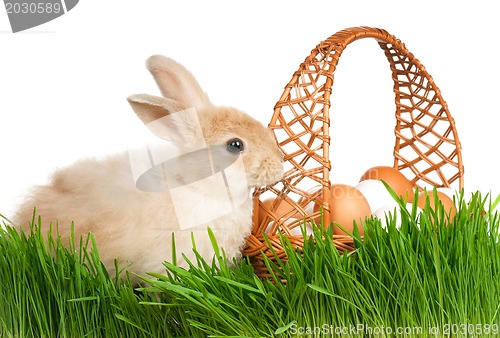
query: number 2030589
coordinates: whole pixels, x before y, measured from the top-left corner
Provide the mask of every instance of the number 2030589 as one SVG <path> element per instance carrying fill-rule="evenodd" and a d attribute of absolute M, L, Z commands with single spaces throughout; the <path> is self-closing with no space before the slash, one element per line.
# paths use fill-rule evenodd
<path fill-rule="evenodd" d="M 53 14 L 53 13 L 57 14 L 63 11 L 62 5 L 59 3 L 27 3 L 29 2 L 21 3 L 11 3 L 7 2 L 5 5 L 7 14 Z"/>
<path fill-rule="evenodd" d="M 453 336 L 458 335 L 488 335 L 492 334 L 495 335 L 499 333 L 499 328 L 498 324 L 444 324 L 443 328 L 443 332 L 445 335 L 449 335 Z"/>

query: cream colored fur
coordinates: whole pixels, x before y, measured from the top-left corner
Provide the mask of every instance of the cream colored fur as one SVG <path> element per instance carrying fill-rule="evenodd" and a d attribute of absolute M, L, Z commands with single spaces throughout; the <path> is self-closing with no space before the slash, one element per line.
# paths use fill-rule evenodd
<path fill-rule="evenodd" d="M 163 96 L 159 97 L 142 94 L 129 97 L 129 102 L 138 116 L 145 124 L 191 107 L 196 108 L 203 135 L 197 135 L 196 123 L 181 113 L 175 125 L 168 126 L 169 135 L 168 139 L 185 152 L 198 148 L 198 140 L 202 137 L 206 145 L 220 145 L 235 137 L 242 139 L 246 147 L 242 154 L 247 180 L 233 194 L 245 202 L 227 214 L 193 231 L 180 229 L 176 218 L 184 215 L 175 212 L 170 192 L 146 192 L 136 188 L 127 153 L 109 157 L 103 160 L 91 159 L 82 160 L 69 167 L 56 171 L 47 185 L 35 187 L 32 193 L 21 206 L 14 218 L 14 223 L 26 229 L 33 216 L 33 208 L 41 216 L 44 228 L 48 229 L 48 224 L 57 222 L 60 235 L 67 238 L 70 234 L 70 223 L 75 222 L 75 236 L 85 236 L 90 232 L 95 236 L 101 258 L 110 273 L 114 274 L 114 258 L 119 259 L 120 265 L 137 274 L 144 275 L 148 272 L 164 273 L 163 260 L 172 261 L 171 235 L 175 234 L 178 264 L 186 266 L 181 253 L 193 259 L 191 235 L 195 236 L 196 248 L 205 259 L 211 260 L 213 253 L 206 226 L 210 226 L 214 230 L 219 246 L 223 248 L 229 258 L 240 257 L 242 247 L 251 230 L 252 206 L 250 195 L 252 187 L 270 184 L 280 180 L 283 174 L 283 157 L 270 131 L 253 118 L 234 108 L 213 106 L 191 73 L 174 61 L 162 56 L 154 56 L 147 60 L 147 68 L 153 76 Z M 196 213 L 198 206 L 208 203 L 217 203 L 217 198 L 214 194 L 215 185 L 208 183 L 191 191 L 183 204 L 186 212 Z"/>

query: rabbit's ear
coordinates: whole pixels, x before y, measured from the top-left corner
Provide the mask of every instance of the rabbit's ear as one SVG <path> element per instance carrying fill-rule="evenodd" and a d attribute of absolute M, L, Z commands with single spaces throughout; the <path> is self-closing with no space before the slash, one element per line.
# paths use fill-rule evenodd
<path fill-rule="evenodd" d="M 195 108 L 185 108 L 185 105 L 170 99 L 144 94 L 138 94 L 127 97 L 127 99 L 134 111 L 152 133 L 159 137 L 170 141 L 184 148 L 197 148 L 205 146 L 201 125 Z"/>
<path fill-rule="evenodd" d="M 153 55 L 146 62 L 147 68 L 152 75 L 163 96 L 186 104 L 190 107 L 201 107 L 206 106 L 209 102 L 208 95 L 204 92 L 195 78 L 185 67 L 173 60 L 164 56 L 158 55 Z"/>

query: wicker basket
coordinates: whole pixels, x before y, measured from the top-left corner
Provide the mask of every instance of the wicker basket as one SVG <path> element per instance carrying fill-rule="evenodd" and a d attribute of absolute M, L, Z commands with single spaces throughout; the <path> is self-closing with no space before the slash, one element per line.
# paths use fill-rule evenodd
<path fill-rule="evenodd" d="M 257 273 L 263 278 L 270 275 L 263 261 L 263 254 L 272 259 L 276 253 L 281 258 L 285 256 L 278 234 L 279 230 L 288 237 L 293 245 L 300 249 L 305 239 L 293 230 L 306 220 L 320 216 L 320 212 L 307 210 L 312 201 L 322 198 L 324 223 L 330 224 L 328 197 L 330 184 L 329 174 L 331 166 L 329 156 L 329 120 L 330 97 L 336 66 L 343 51 L 350 43 L 363 38 L 375 38 L 389 62 L 394 85 L 396 112 L 394 164 L 419 190 L 427 186 L 452 187 L 452 183 L 459 188 L 463 187 L 463 168 L 460 145 L 454 121 L 439 90 L 425 68 L 406 48 L 402 42 L 381 28 L 357 27 L 340 31 L 319 44 L 303 62 L 293 76 L 276 105 L 269 127 L 273 130 L 277 141 L 285 156 L 285 174 L 283 180 L 271 186 L 257 189 L 254 193 L 254 203 L 253 230 L 247 241 L 244 255 L 249 257 Z M 353 238 L 347 235 L 334 235 L 334 242 L 340 252 L 354 250 Z M 277 217 L 276 212 L 283 203 L 289 204 L 283 210 L 289 210 Z M 270 197 L 275 201 L 270 205 L 261 202 Z M 270 246 L 262 236 L 267 233 Z M 315 185 L 320 188 L 311 191 Z"/>

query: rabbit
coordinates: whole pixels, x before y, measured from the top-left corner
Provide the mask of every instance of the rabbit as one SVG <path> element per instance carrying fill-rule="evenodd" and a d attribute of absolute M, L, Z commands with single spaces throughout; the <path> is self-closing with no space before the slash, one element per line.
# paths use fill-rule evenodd
<path fill-rule="evenodd" d="M 213 105 L 192 74 L 182 65 L 167 57 L 155 55 L 146 60 L 146 66 L 156 82 L 162 96 L 139 94 L 127 98 L 132 109 L 149 130 L 164 141 L 175 145 L 169 149 L 180 157 L 167 154 L 164 166 L 151 164 L 149 170 L 134 172 L 132 151 L 110 156 L 103 159 L 90 158 L 81 160 L 70 166 L 55 171 L 47 185 L 37 186 L 21 205 L 13 218 L 14 223 L 26 231 L 34 216 L 34 207 L 42 222 L 42 229 L 45 233 L 50 223 L 57 224 L 59 236 L 69 238 L 72 221 L 76 238 L 92 233 L 96 241 L 101 260 L 111 275 L 116 274 L 114 261 L 118 258 L 119 266 L 131 272 L 131 279 L 135 281 L 149 273 L 165 273 L 164 260 L 188 268 L 182 253 L 189 260 L 194 260 L 193 241 L 197 251 L 209 263 L 214 254 L 207 227 L 212 229 L 219 247 L 223 248 L 229 261 L 240 258 L 242 249 L 252 226 L 252 205 L 251 191 L 254 187 L 272 184 L 283 178 L 283 155 L 271 131 L 255 119 L 235 108 Z M 175 239 L 176 262 L 172 262 L 172 233 Z M 206 217 L 203 213 L 213 213 Z"/>

